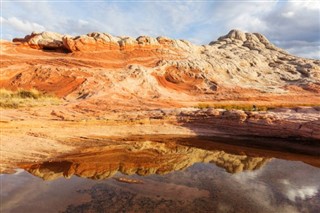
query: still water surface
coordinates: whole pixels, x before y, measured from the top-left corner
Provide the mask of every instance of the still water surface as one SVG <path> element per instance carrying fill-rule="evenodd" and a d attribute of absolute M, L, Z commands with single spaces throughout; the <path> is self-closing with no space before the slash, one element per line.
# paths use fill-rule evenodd
<path fill-rule="evenodd" d="M 12 212 L 132 212 L 295 212 L 319 212 L 320 206 L 320 169 L 316 166 L 299 161 L 257 156 L 249 156 L 244 154 L 248 150 L 241 151 L 241 147 L 236 149 L 239 154 L 230 153 L 224 150 L 199 148 L 178 144 L 168 144 L 146 141 L 133 144 L 128 143 L 112 147 L 108 146 L 95 149 L 91 147 L 90 151 L 36 164 L 25 163 L 19 166 L 15 174 L 1 174 L 1 213 Z"/>

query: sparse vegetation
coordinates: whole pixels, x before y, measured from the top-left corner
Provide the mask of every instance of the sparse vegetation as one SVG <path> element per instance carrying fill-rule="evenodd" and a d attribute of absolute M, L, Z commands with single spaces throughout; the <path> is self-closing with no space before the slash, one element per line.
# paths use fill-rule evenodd
<path fill-rule="evenodd" d="M 254 105 L 238 104 L 240 105 L 230 104 L 231 105 L 223 104 L 213 104 L 203 103 L 199 103 L 198 106 L 195 107 L 201 109 L 212 108 L 221 109 L 230 110 L 234 109 L 239 110 L 250 111 L 254 111 L 253 106 Z M 264 106 L 257 106 L 256 109 L 256 111 L 264 111 L 268 110 L 268 107 Z"/>
<path fill-rule="evenodd" d="M 203 109 L 204 109 L 212 107 L 210 104 L 204 103 L 199 103 L 197 107 L 196 105 L 196 108 Z"/>
<path fill-rule="evenodd" d="M 4 89 L 0 89 L 0 107 L 3 108 L 9 108 L 30 107 L 36 106 L 51 105 L 55 105 L 59 104 L 60 100 L 58 98 L 51 95 L 46 94 L 42 93 L 35 89 L 26 90 L 22 89 L 18 89 L 17 91 L 12 91 Z"/>
<path fill-rule="evenodd" d="M 203 109 L 212 108 L 230 110 L 234 110 L 232 109 L 247 111 L 262 111 L 266 111 L 278 108 L 292 108 L 306 106 L 315 107 L 319 107 L 319 105 L 311 104 L 301 104 L 297 105 L 289 104 L 279 104 L 267 106 L 265 105 L 256 105 L 256 109 L 254 110 L 253 105 L 251 104 L 222 104 L 216 103 L 218 104 L 210 103 L 199 103 L 196 107 L 195 105 L 196 108 Z"/>

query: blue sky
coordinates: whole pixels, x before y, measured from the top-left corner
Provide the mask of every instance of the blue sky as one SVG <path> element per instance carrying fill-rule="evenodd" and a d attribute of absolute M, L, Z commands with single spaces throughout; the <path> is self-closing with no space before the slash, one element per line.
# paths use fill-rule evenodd
<path fill-rule="evenodd" d="M 282 0 L 246 1 L 196 1 L 142 1 L 115 1 L 55 0 L 49 1 L 40 0 L 36 1 L 18 0 L 2 0 L 1 12 L 2 38 L 9 40 L 15 37 L 21 37 L 34 31 L 52 31 L 64 34 L 77 35 L 92 32 L 107 32 L 114 35 L 123 35 L 135 37 L 142 35 L 157 36 L 161 35 L 173 38 L 186 39 L 198 44 L 206 44 L 233 29 L 238 29 L 249 32 L 259 32 L 265 35 L 270 41 L 292 53 L 301 56 L 320 59 L 320 4 L 318 0 L 306 1 L 286 1 Z"/>

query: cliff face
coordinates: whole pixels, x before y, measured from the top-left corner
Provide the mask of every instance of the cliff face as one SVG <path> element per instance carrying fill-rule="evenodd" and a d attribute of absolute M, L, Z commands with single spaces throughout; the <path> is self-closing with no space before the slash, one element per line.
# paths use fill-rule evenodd
<path fill-rule="evenodd" d="M 256 33 L 245 33 L 237 30 L 233 30 L 208 45 L 198 46 L 183 40 L 174 40 L 164 37 L 153 38 L 146 36 L 141 36 L 135 39 L 130 37 L 117 37 L 104 33 L 92 33 L 85 35 L 73 37 L 47 32 L 30 34 L 23 39 L 14 39 L 14 43 L 2 42 L 2 54 L 0 87 L 12 89 L 34 87 L 40 90 L 73 100 L 85 100 L 86 104 L 91 104 L 103 106 L 109 109 L 117 105 L 126 106 L 147 107 L 143 103 L 156 107 L 160 105 L 171 106 L 169 105 L 189 106 L 198 101 L 248 101 L 259 103 L 296 103 L 313 104 L 320 103 L 320 61 L 295 57 L 276 47 L 267 40 L 263 35 Z"/>

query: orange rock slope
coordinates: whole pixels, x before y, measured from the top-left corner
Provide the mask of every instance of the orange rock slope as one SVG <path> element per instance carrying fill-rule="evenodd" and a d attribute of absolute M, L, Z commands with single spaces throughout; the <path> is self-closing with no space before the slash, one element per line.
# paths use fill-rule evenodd
<path fill-rule="evenodd" d="M 183 40 L 174 40 L 163 37 L 153 38 L 146 36 L 141 36 L 136 39 L 129 37 L 117 37 L 104 33 L 92 33 L 85 35 L 73 37 L 47 32 L 30 34 L 23 39 L 13 39 L 14 43 L 1 41 L 1 76 L 0 87 L 11 89 L 24 88 L 35 88 L 44 92 L 53 93 L 68 100 L 83 100 L 87 103 L 94 103 L 92 107 L 96 108 L 102 106 L 108 109 L 126 106 L 133 106 L 143 108 L 165 106 L 191 106 L 200 101 L 213 102 L 231 102 L 248 101 L 252 103 L 271 104 L 320 104 L 320 61 L 293 56 L 271 44 L 263 35 L 256 33 L 244 33 L 233 29 L 226 35 L 208 45 L 198 46 Z"/>

